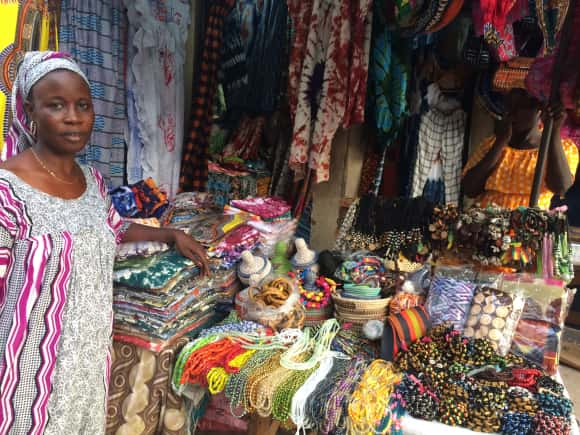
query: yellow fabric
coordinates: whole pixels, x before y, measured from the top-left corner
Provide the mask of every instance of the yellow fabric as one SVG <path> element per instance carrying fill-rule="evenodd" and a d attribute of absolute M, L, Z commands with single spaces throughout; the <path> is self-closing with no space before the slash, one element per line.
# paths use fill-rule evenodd
<path fill-rule="evenodd" d="M 528 206 L 531 193 L 538 153 L 538 149 L 517 149 L 506 146 L 502 152 L 499 164 L 489 176 L 485 185 L 485 191 L 475 199 L 483 208 L 492 203 L 504 208 L 514 209 L 520 206 Z M 496 141 L 494 136 L 484 140 L 471 156 L 463 171 L 463 176 L 480 162 L 491 149 Z M 571 173 L 575 176 L 579 161 L 579 153 L 575 144 L 570 139 L 562 139 L 562 144 Z M 549 209 L 553 193 L 547 187 L 544 180 L 541 187 L 538 206 L 543 209 Z"/>
<path fill-rule="evenodd" d="M 19 5 L 17 0 L 13 2 L 0 2 L 0 30 L 0 51 L 4 50 L 9 45 L 14 42 L 15 35 L 18 17 L 18 13 Z M 4 142 L 3 132 L 1 126 L 3 126 L 6 107 L 6 96 L 0 91 L 0 150 L 2 149 Z"/>

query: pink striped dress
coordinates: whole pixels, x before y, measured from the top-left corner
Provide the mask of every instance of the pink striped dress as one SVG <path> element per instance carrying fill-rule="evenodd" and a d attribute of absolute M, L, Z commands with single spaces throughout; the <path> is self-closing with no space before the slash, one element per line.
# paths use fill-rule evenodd
<path fill-rule="evenodd" d="M 88 186 L 78 199 L 67 200 L 51 196 L 30 186 L 9 171 L 0 170 L 0 434 L 104 434 L 105 423 L 112 324 L 112 275 L 115 250 L 125 228 L 110 202 L 101 176 L 96 170 L 83 168 Z"/>

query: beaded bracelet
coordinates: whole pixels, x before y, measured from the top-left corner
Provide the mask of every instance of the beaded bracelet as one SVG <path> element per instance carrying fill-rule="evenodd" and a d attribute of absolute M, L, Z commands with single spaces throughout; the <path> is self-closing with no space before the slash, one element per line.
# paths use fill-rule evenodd
<path fill-rule="evenodd" d="M 348 407 L 348 412 L 347 429 L 349 433 L 372 433 L 383 417 L 384 418 L 385 410 L 389 408 L 390 397 L 394 389 L 394 384 L 400 381 L 401 377 L 394 369 L 392 364 L 382 360 L 375 360 L 368 367 L 363 374 L 359 383 L 349 400 Z"/>

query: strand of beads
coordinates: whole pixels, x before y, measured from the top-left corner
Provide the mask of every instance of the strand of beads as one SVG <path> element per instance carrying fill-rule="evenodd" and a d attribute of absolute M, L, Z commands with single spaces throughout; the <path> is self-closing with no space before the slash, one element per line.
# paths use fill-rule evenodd
<path fill-rule="evenodd" d="M 360 358 L 351 360 L 345 377 L 341 378 L 332 390 L 325 404 L 323 415 L 324 419 L 320 432 L 325 435 L 333 432 L 346 426 L 346 418 L 348 415 L 348 399 L 352 394 L 369 363 Z"/>
<path fill-rule="evenodd" d="M 288 369 L 297 370 L 307 370 L 312 368 L 319 363 L 327 355 L 330 350 L 331 345 L 334 338 L 340 329 L 340 325 L 336 319 L 329 319 L 323 323 L 311 342 L 307 340 L 310 337 L 308 336 L 302 341 L 297 341 L 282 355 L 281 364 Z M 313 350 L 310 358 L 303 362 L 297 362 L 296 356 L 307 351 L 313 347 Z M 309 328 L 306 328 L 304 334 L 309 334 Z"/>
<path fill-rule="evenodd" d="M 323 421 L 325 416 L 324 409 L 326 402 L 337 382 L 346 376 L 347 371 L 349 364 L 349 360 L 339 359 L 335 359 L 332 368 L 324 382 L 320 383 L 306 401 L 305 412 L 306 419 L 311 422 L 313 430 L 318 430 Z"/>
<path fill-rule="evenodd" d="M 182 385 L 181 381 L 185 365 L 189 358 L 192 353 L 198 349 L 218 339 L 214 336 L 206 336 L 208 337 L 201 338 L 189 343 L 185 346 L 177 357 L 173 372 L 172 381 L 173 388 L 177 391 L 179 391 Z"/>
<path fill-rule="evenodd" d="M 229 381 L 230 375 L 226 369 L 222 367 L 214 367 L 208 372 L 207 377 L 208 389 L 212 395 L 218 394 L 224 390 L 228 381 Z M 255 352 L 255 350 L 249 350 L 238 355 L 226 363 L 228 369 L 234 373 L 239 371 L 242 366 L 246 364 L 249 359 Z"/>
<path fill-rule="evenodd" d="M 229 361 L 245 351 L 240 344 L 236 343 L 226 338 L 209 344 L 203 347 L 198 349 L 191 354 L 185 364 L 181 380 L 182 384 L 188 383 L 195 384 L 206 385 L 208 372 L 214 367 L 225 367 L 225 361 Z"/>
<path fill-rule="evenodd" d="M 560 416 L 549 415 L 543 411 L 539 411 L 534 418 L 533 426 L 534 426 L 532 434 L 537 435 L 555 434 L 562 435 L 570 435 L 571 425 L 569 418 L 567 418 Z"/>
<path fill-rule="evenodd" d="M 290 414 L 292 421 L 297 427 L 297 432 L 312 428 L 314 424 L 306 417 L 306 404 L 308 399 L 321 382 L 325 381 L 334 364 L 334 357 L 331 355 L 327 355 L 321 362 L 319 366 L 311 376 L 307 378 L 303 385 L 297 390 L 292 399 L 291 410 L 291 414 Z"/>
<path fill-rule="evenodd" d="M 308 378 L 314 373 L 318 366 L 316 366 L 310 369 L 299 371 L 293 371 L 286 381 L 279 386 L 274 393 L 272 401 L 272 417 L 277 420 L 283 422 L 287 421 L 291 413 L 292 401 L 295 394 L 303 385 Z"/>
<path fill-rule="evenodd" d="M 256 351 L 238 373 L 233 374 L 226 385 L 225 392 L 226 397 L 230 400 L 230 408 L 232 415 L 233 415 L 239 418 L 243 417 L 248 411 L 249 406 L 246 402 L 246 387 L 250 374 L 260 367 L 268 364 L 269 360 L 276 357 L 276 352 L 266 351 Z"/>
<path fill-rule="evenodd" d="M 375 432 L 375 428 L 380 422 L 384 416 L 386 409 L 389 409 L 389 401 L 394 388 L 394 384 L 400 381 L 400 376 L 394 369 L 391 363 L 381 360 L 375 360 L 368 367 L 363 374 L 360 382 L 350 398 L 348 405 L 348 417 L 346 426 L 348 433 L 371 433 Z M 385 427 L 382 433 L 386 433 L 389 428 Z"/>
<path fill-rule="evenodd" d="M 258 396 L 260 389 L 260 383 L 265 379 L 269 378 L 272 372 L 276 370 L 280 367 L 280 358 L 281 354 L 277 353 L 266 363 L 249 374 L 245 392 L 246 397 L 245 402 L 247 404 L 246 408 L 248 412 L 252 412 L 256 411 L 256 406 L 264 406 L 264 402 L 260 400 Z"/>

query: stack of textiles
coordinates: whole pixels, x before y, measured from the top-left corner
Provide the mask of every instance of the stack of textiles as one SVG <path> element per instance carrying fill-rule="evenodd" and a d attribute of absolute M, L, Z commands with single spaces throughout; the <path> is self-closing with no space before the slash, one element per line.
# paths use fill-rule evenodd
<path fill-rule="evenodd" d="M 132 185 L 118 187 L 110 191 L 110 195 L 113 203 L 116 209 L 121 216 L 125 218 L 159 218 L 165 213 L 169 206 L 169 202 L 166 194 L 160 190 L 153 179 L 149 178 L 148 179 L 140 181 Z"/>
<path fill-rule="evenodd" d="M 216 316 L 215 309 L 216 303 L 232 297 L 235 291 L 233 273 L 216 273 L 209 279 L 200 277 L 198 268 L 189 260 L 172 250 L 147 257 L 135 257 L 116 263 L 114 275 L 114 307 L 115 315 L 114 338 L 118 340 L 133 343 L 150 350 L 159 351 L 186 334 L 193 334 L 214 321 Z"/>
<path fill-rule="evenodd" d="M 141 241 L 137 242 L 121 243 L 116 251 L 116 261 L 123 261 L 135 257 L 146 257 L 163 252 L 168 251 L 171 247 L 167 244 L 162 242 L 146 241 Z M 124 221 L 148 226 L 156 228 L 160 228 L 160 221 L 156 218 L 149 218 L 145 219 L 124 219 Z"/>
<path fill-rule="evenodd" d="M 296 231 L 297 223 L 295 219 L 292 219 L 290 204 L 281 199 L 273 197 L 258 197 L 241 200 L 235 200 L 231 201 L 230 205 L 225 207 L 226 213 L 233 214 L 248 214 L 253 218 L 247 223 L 260 232 L 260 248 L 263 254 L 267 256 L 273 256 L 275 245 L 281 241 L 287 242 L 292 238 Z"/>
<path fill-rule="evenodd" d="M 236 169 L 227 168 L 211 161 L 208 166 L 209 172 L 207 187 L 208 191 L 213 194 L 216 205 L 223 207 L 228 204 L 231 200 L 243 198 L 250 196 L 263 196 L 267 195 L 271 178 L 270 174 L 264 171 L 258 170 Z"/>

